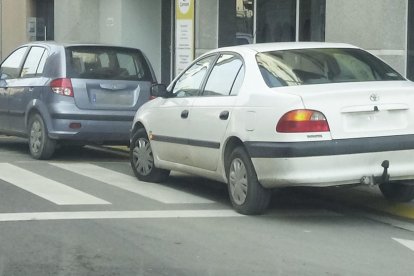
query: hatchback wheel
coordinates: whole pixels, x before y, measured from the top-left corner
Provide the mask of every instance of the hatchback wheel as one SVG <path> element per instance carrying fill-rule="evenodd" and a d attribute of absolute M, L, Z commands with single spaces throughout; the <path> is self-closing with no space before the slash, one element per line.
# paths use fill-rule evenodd
<path fill-rule="evenodd" d="M 38 113 L 30 117 L 29 124 L 29 146 L 30 152 L 33 158 L 42 160 L 50 158 L 53 154 L 55 150 L 56 146 L 56 141 L 49 138 L 46 126 L 42 118 Z"/>
<path fill-rule="evenodd" d="M 133 136 L 131 143 L 130 152 L 130 160 L 133 171 L 137 178 L 140 180 L 148 182 L 161 182 L 165 180 L 169 175 L 170 171 L 162 169 L 156 168 L 154 164 L 154 159 L 149 139 L 148 138 L 145 129 L 139 129 Z"/>
<path fill-rule="evenodd" d="M 379 187 L 384 197 L 389 200 L 395 202 L 408 202 L 414 199 L 414 185 L 412 184 L 407 184 L 403 182 L 399 182 L 396 181 L 380 184 Z"/>
<path fill-rule="evenodd" d="M 244 148 L 240 147 L 234 149 L 230 156 L 229 162 L 227 166 L 228 188 L 230 199 L 235 210 L 240 213 L 248 215 L 263 213 L 269 205 L 271 196 L 271 191 L 262 187 L 258 181 L 257 176 L 250 158 Z"/>

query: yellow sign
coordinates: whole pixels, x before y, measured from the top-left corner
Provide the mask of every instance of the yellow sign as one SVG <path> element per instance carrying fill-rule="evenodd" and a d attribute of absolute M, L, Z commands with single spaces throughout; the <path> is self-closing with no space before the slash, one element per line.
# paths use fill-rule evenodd
<path fill-rule="evenodd" d="M 176 0 L 176 19 L 187 19 L 194 20 L 194 0 Z"/>
<path fill-rule="evenodd" d="M 194 10 L 195 0 L 175 0 L 176 5 L 175 28 L 175 75 L 179 74 L 183 70 L 193 61 L 194 57 Z"/>

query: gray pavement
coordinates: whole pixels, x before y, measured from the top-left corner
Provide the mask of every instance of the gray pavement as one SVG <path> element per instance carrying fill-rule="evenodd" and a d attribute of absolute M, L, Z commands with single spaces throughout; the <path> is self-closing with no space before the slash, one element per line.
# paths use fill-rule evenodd
<path fill-rule="evenodd" d="M 414 275 L 413 259 L 414 251 L 410 246 L 414 238 L 414 228 L 411 220 L 395 218 L 356 204 L 344 197 L 339 200 L 333 200 L 331 190 L 288 189 L 275 192 L 272 198 L 272 204 L 266 215 L 253 217 L 241 216 L 232 211 L 225 186 L 219 183 L 176 173 L 165 184 L 146 186 L 134 179 L 125 154 L 92 148 L 61 150 L 53 161 L 35 161 L 28 156 L 26 143 L 15 138 L 0 138 L 0 167 L 11 169 L 0 173 L 0 275 Z M 82 193 L 83 204 L 67 204 L 76 199 L 78 192 Z M 353 189 L 343 189 L 335 194 L 357 194 Z M 94 198 L 102 199 L 106 204 L 87 204 Z M 43 190 L 37 181 L 50 183 L 50 189 Z M 68 196 L 62 202 L 59 193 L 64 188 Z M 378 198 L 375 192 L 368 191 L 371 198 Z M 20 180 L 23 175 L 31 175 L 24 181 Z M 118 180 L 110 179 L 111 174 L 117 176 Z M 84 193 L 93 197 L 84 197 Z"/>

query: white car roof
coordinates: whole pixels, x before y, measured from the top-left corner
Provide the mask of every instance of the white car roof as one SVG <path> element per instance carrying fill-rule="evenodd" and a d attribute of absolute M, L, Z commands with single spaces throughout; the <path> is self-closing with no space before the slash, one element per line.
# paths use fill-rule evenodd
<path fill-rule="evenodd" d="M 314 42 L 277 42 L 275 43 L 266 43 L 250 44 L 220 48 L 210 52 L 223 51 L 234 51 L 236 52 L 240 50 L 244 50 L 248 49 L 257 52 L 264 52 L 281 50 L 296 49 L 300 49 L 323 48 L 359 48 L 350 44 L 342 43 L 336 43 Z"/>

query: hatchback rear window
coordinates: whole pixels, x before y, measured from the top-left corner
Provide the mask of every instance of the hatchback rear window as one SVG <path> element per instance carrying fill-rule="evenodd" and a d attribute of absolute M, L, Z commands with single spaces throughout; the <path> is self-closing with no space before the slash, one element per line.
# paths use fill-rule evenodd
<path fill-rule="evenodd" d="M 256 55 L 256 60 L 265 83 L 270 87 L 315 84 L 349 82 L 382 81 L 393 80 L 403 80 L 403 77 L 389 66 L 374 56 L 363 50 L 350 48 L 322 48 L 318 49 L 302 49 L 284 50 L 260 53 Z"/>
<path fill-rule="evenodd" d="M 83 46 L 66 47 L 67 73 L 68 78 L 95 79 L 120 80 L 145 81 L 152 81 L 152 76 L 148 65 L 142 53 L 138 50 L 117 47 Z"/>

